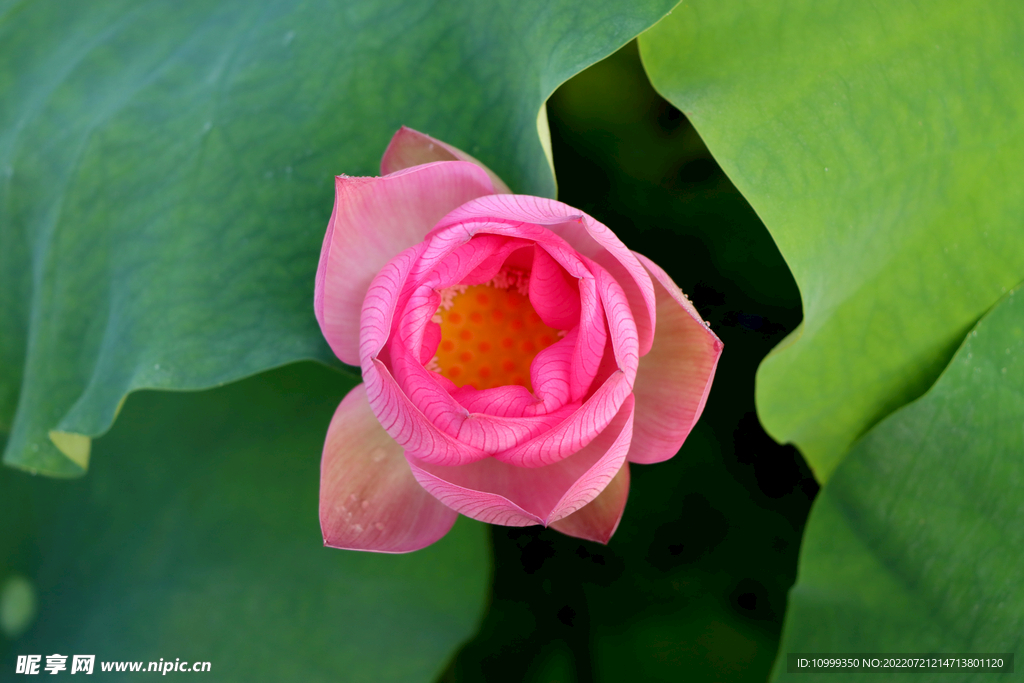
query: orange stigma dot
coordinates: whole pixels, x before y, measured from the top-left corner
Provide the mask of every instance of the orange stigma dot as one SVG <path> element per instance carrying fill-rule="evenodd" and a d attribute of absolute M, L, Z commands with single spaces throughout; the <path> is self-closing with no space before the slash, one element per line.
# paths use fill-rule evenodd
<path fill-rule="evenodd" d="M 546 326 L 534 310 L 528 298 L 512 288 L 504 289 L 487 284 L 468 286 L 450 298 L 451 305 L 437 312 L 440 317 L 441 341 L 438 347 L 436 368 L 458 386 L 471 386 L 479 390 L 508 385 L 521 385 L 532 391 L 528 370 L 537 353 L 558 340 L 558 331 Z"/>

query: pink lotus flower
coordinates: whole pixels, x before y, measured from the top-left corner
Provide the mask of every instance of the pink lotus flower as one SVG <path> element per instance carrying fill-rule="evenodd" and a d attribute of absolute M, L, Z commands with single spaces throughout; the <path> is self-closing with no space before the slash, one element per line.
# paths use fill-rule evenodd
<path fill-rule="evenodd" d="M 672 458 L 703 411 L 722 346 L 675 283 L 652 261 L 627 249 L 609 229 L 586 214 L 554 200 L 512 194 L 498 177 L 462 151 L 405 127 L 395 135 L 382 159 L 382 178 L 337 177 L 335 207 L 325 236 L 316 279 L 315 313 L 328 343 L 343 362 L 361 367 L 364 381 L 341 402 L 329 426 L 322 461 L 319 515 L 326 546 L 396 553 L 424 548 L 448 533 L 458 513 L 489 523 L 513 526 L 542 524 L 576 537 L 607 543 L 622 517 L 629 486 L 629 463 L 654 463 Z"/>

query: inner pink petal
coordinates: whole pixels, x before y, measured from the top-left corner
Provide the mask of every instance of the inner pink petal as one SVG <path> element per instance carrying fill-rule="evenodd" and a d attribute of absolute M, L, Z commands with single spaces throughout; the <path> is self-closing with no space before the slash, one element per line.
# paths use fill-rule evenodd
<path fill-rule="evenodd" d="M 498 347 L 497 340 L 487 341 L 487 336 L 469 335 L 464 341 L 461 334 L 472 331 L 466 327 L 455 337 L 445 328 L 458 313 L 457 304 L 468 296 L 464 286 L 450 302 L 448 293 L 440 293 L 425 283 L 416 287 L 407 297 L 390 342 L 387 346 L 389 359 L 387 366 L 409 405 L 438 431 L 466 446 L 470 453 L 497 453 L 536 438 L 565 420 L 576 407 L 560 401 L 543 401 L 531 396 L 526 401 L 521 392 L 506 392 L 493 396 L 475 396 L 462 391 L 459 398 L 480 408 L 494 407 L 496 415 L 471 411 L 451 394 L 452 387 L 435 370 L 449 373 L 460 366 L 451 364 L 453 356 L 465 366 L 472 360 L 469 349 L 482 354 L 481 345 L 485 343 Z M 446 272 L 472 271 L 488 251 L 488 244 L 497 249 L 509 242 L 508 238 L 483 235 L 480 248 L 466 249 L 473 241 L 453 250 L 448 255 L 459 264 Z M 535 317 L 534 325 L 542 325 L 525 296 L 502 288 L 495 277 L 484 304 L 490 305 L 503 295 L 521 298 L 521 314 Z M 441 331 L 440 343 L 436 345 L 437 355 L 424 365 L 424 348 L 435 344 L 428 336 L 436 325 Z M 468 310 L 463 312 L 469 320 L 478 315 L 479 333 L 490 329 L 483 315 Z M 508 351 L 513 354 L 536 354 L 537 346 L 519 348 L 517 340 Z M 551 345 L 557 338 L 557 331 L 546 328 L 550 337 L 539 345 Z M 417 450 L 416 454 L 429 462 L 434 458 Z M 402 270 L 406 274 L 416 269 L 406 263 Z M 470 296 L 470 305 L 480 304 L 475 296 Z M 441 262 L 434 272 L 443 271 L 446 266 Z M 516 287 L 526 287 L 525 283 L 512 284 L 513 291 Z M 453 341 L 466 342 L 460 349 Z M 460 461 L 477 456 L 461 455 Z M 529 328 L 524 326 L 522 332 L 529 332 Z M 488 406 L 487 399 L 494 399 Z"/>
<path fill-rule="evenodd" d="M 617 364 L 627 375 L 631 384 L 636 374 L 639 361 L 639 346 L 637 329 L 629 303 L 621 286 L 604 268 L 595 262 L 589 261 L 588 265 L 595 277 L 596 287 L 602 302 Z"/>
<path fill-rule="evenodd" d="M 579 287 L 581 309 L 580 322 L 578 328 L 578 335 L 570 368 L 570 398 L 575 401 L 581 399 L 590 389 L 602 360 L 607 334 L 604 312 L 593 276 L 588 273 L 586 277 L 581 278 Z"/>
<path fill-rule="evenodd" d="M 479 390 L 469 385 L 454 388 L 451 392 L 452 397 L 470 412 L 483 413 L 500 417 L 517 417 L 532 414 L 538 414 L 538 408 L 543 408 L 543 404 L 525 387 L 520 385 L 508 385 Z"/>
<path fill-rule="evenodd" d="M 543 321 L 550 327 L 569 330 L 580 322 L 580 301 L 579 286 L 551 256 L 547 251 L 541 248 L 534 248 L 534 257 L 529 286 L 529 296 L 534 308 Z"/>
<path fill-rule="evenodd" d="M 550 403 L 560 405 L 571 401 L 571 366 L 577 344 L 579 326 L 567 333 L 564 338 L 540 352 L 531 364 L 531 379 L 537 395 L 545 404 Z"/>
<path fill-rule="evenodd" d="M 489 195 L 469 201 L 447 215 L 435 226 L 435 232 L 456 224 L 486 219 L 493 221 L 526 222 L 543 227 L 569 245 L 573 251 L 590 258 L 604 266 L 622 286 L 631 305 L 638 330 L 640 356 L 649 351 L 653 338 L 656 319 L 656 304 L 653 284 L 650 276 L 634 254 L 604 225 L 587 215 L 572 207 L 551 199 L 520 195 Z"/>
<path fill-rule="evenodd" d="M 552 464 L 570 456 L 587 445 L 606 428 L 631 393 L 631 388 L 623 372 L 617 369 L 583 404 L 561 423 L 538 436 L 505 451 L 494 454 L 495 458 L 515 466 L 533 468 Z"/>
<path fill-rule="evenodd" d="M 520 385 L 532 390 L 530 370 L 531 363 L 538 352 L 550 346 L 559 339 L 560 331 L 545 326 L 529 304 L 529 300 L 513 287 L 498 286 L 504 282 L 466 287 L 460 286 L 440 293 L 441 305 L 434 318 L 441 326 L 442 340 L 438 348 L 436 369 L 459 386 L 471 386 L 481 390 L 507 385 Z M 509 274 L 521 278 L 523 274 Z"/>
<path fill-rule="evenodd" d="M 521 254 L 526 253 L 532 255 L 534 249 L 532 243 L 525 240 L 509 239 L 504 245 L 462 278 L 460 282 L 465 285 L 485 284 L 493 280 L 504 268 L 511 268 L 525 272 L 530 271 L 530 261 L 520 258 Z M 523 265 L 518 265 L 524 261 Z"/>
<path fill-rule="evenodd" d="M 457 211 L 444 218 L 429 234 L 426 240 L 432 244 L 424 254 L 424 259 L 433 259 L 434 250 L 448 252 L 455 246 L 469 241 L 473 236 L 483 234 L 501 235 L 529 240 L 540 246 L 548 252 L 556 262 L 564 268 L 570 277 L 577 278 L 582 276 L 587 272 L 577 252 L 566 241 L 544 226 L 532 223 L 513 220 L 495 220 L 483 219 L 453 220 L 452 216 L 457 215 Z"/>

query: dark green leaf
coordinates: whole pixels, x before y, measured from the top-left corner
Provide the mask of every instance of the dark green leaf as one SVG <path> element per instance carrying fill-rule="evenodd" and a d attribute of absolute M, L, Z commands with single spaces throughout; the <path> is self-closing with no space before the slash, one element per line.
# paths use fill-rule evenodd
<path fill-rule="evenodd" d="M 1020 580 L 1024 557 L 1024 507 L 1020 506 L 1024 475 L 1024 293 L 1013 291 L 970 333 L 946 371 L 924 396 L 885 419 L 856 444 L 816 501 L 806 529 L 796 586 L 792 589 L 776 678 L 786 678 L 785 652 L 1019 652 L 1024 631 L 1024 585 Z M 798 674 L 793 681 L 834 680 L 834 674 Z M 949 680 L 990 680 L 991 676 L 961 674 Z"/>
<path fill-rule="evenodd" d="M 223 383 L 300 358 L 332 359 L 312 316 L 313 275 L 332 200 L 334 174 L 373 174 L 390 135 L 404 123 L 455 144 L 488 164 L 517 191 L 551 196 L 555 187 L 537 130 L 547 131 L 542 105 L 555 86 L 653 24 L 676 0 L 615 1 L 521 0 L 438 4 L 429 0 L 275 0 L 268 2 L 185 0 L 67 2 L 27 0 L 0 5 L 0 430 L 8 433 L 5 463 L 53 475 L 79 475 L 87 466 L 89 439 L 108 428 L 124 395 L 138 388 L 195 389 Z"/>
<path fill-rule="evenodd" d="M 13 665 L 13 654 L 95 654 L 98 660 L 155 661 L 161 659 L 211 662 L 212 681 L 349 681 L 432 681 L 460 642 L 472 635 L 487 599 L 489 552 L 485 526 L 464 519 L 437 545 L 410 555 L 380 555 L 323 548 L 317 517 L 319 456 L 326 428 L 335 407 L 352 382 L 311 363 L 266 373 L 223 389 L 197 394 L 140 393 L 128 400 L 123 421 L 96 443 L 97 458 L 90 477 L 76 481 L 55 481 L 8 470 L 0 471 L 0 506 L 4 522 L 0 537 L 0 586 L 13 574 L 30 579 L 39 603 L 39 617 L 20 640 L 0 642 L 4 665 Z"/>
<path fill-rule="evenodd" d="M 764 361 L 758 373 L 758 411 L 767 430 L 780 441 L 797 443 L 821 481 L 827 478 L 854 439 L 882 417 L 926 390 L 944 366 L 961 338 L 982 313 L 1024 276 L 1024 193 L 1014 179 L 1024 174 L 1024 63 L 1019 54 L 1024 28 L 1019 4 L 1010 0 L 981 3 L 896 1 L 883 3 L 799 1 L 699 0 L 683 4 L 641 39 L 641 53 L 655 87 L 689 116 L 719 162 L 767 225 L 800 286 L 805 322 Z"/>

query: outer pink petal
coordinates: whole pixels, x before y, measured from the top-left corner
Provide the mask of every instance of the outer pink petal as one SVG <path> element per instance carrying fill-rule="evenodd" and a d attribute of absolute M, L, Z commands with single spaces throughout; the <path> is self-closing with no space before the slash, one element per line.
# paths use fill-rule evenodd
<path fill-rule="evenodd" d="M 465 202 L 494 192 L 494 187 L 487 174 L 474 164 L 460 161 L 433 163 L 381 178 L 354 178 L 339 176 L 336 180 L 336 197 L 334 209 L 324 240 L 316 280 L 314 308 L 324 336 L 336 354 L 344 363 L 359 365 L 358 345 L 362 302 L 373 277 L 385 264 L 404 250 L 420 242 L 443 216 Z"/>
<path fill-rule="evenodd" d="M 394 553 L 408 552 L 428 546 L 443 537 L 453 525 L 457 515 L 424 490 L 415 480 L 401 448 L 382 428 L 370 408 L 363 385 L 358 385 L 344 398 L 333 416 L 326 438 L 321 467 L 320 498 L 320 519 L 325 545 L 338 548 Z"/>
<path fill-rule="evenodd" d="M 680 289 L 662 269 L 644 256 L 637 254 L 638 258 L 649 271 L 656 283 L 658 325 L 652 349 L 641 361 L 634 385 L 637 408 L 637 416 L 629 461 L 637 463 L 651 463 L 664 461 L 674 456 L 702 413 L 723 347 L 722 343 L 706 325 Z"/>
<path fill-rule="evenodd" d="M 487 523 L 508 526 L 529 526 L 543 523 L 542 518 L 518 505 L 507 497 L 500 494 L 478 490 L 476 481 L 469 484 L 450 481 L 451 477 L 439 475 L 437 468 L 410 458 L 409 463 L 416 479 L 420 486 L 445 505 L 468 517 Z M 474 463 L 474 479 L 501 478 L 500 463 L 489 459 Z M 462 470 L 469 466 L 450 469 Z"/>
<path fill-rule="evenodd" d="M 627 501 L 629 489 L 629 465 L 627 461 L 599 496 L 585 506 L 568 516 L 551 524 L 551 527 L 567 535 L 604 544 L 607 544 L 619 525 Z"/>
<path fill-rule="evenodd" d="M 549 523 L 568 517 L 594 501 L 606 488 L 625 464 L 632 439 L 635 414 L 635 399 L 630 395 L 624 402 L 619 412 L 604 431 L 588 445 L 587 449 L 604 450 L 604 455 L 581 477 L 564 494 L 548 517 Z"/>
<path fill-rule="evenodd" d="M 471 162 L 484 169 L 491 178 L 497 193 L 512 193 L 502 180 L 480 161 L 453 146 L 407 127 L 403 126 L 393 137 L 381 161 L 382 174 L 389 174 L 407 168 L 436 161 L 450 161 L 457 160 Z"/>
<path fill-rule="evenodd" d="M 421 485 L 448 506 L 467 516 L 489 523 L 516 526 L 551 523 L 570 515 L 594 500 L 623 467 L 631 438 L 634 404 L 630 397 L 604 431 L 588 445 L 569 458 L 543 468 L 520 468 L 490 459 L 459 467 L 438 467 L 407 456 L 414 474 Z"/>
<path fill-rule="evenodd" d="M 631 305 L 638 330 L 640 355 L 646 355 L 652 342 L 656 322 L 654 290 L 650 277 L 632 252 L 607 227 L 579 210 L 554 200 L 524 195 L 490 195 L 470 202 L 451 213 L 438 227 L 442 228 L 463 221 L 488 218 L 524 222 L 545 226 L 568 243 L 575 250 L 601 264 L 622 286 Z"/>

